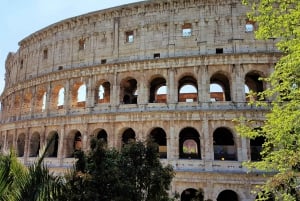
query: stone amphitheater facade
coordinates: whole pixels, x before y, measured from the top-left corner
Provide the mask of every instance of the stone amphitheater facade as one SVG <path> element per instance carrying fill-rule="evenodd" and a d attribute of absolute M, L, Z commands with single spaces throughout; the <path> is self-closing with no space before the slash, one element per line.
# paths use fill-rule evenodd
<path fill-rule="evenodd" d="M 1 150 L 5 151 L 14 146 L 21 161 L 28 165 L 33 162 L 39 150 L 51 136 L 55 136 L 55 141 L 52 145 L 45 161 L 54 171 L 61 171 L 75 163 L 72 154 L 75 149 L 88 150 L 90 138 L 94 136 L 104 139 L 110 147 L 118 148 L 132 140 L 145 140 L 151 135 L 158 144 L 161 161 L 174 167 L 176 175 L 173 180 L 170 193 L 179 193 L 182 201 L 189 201 L 196 191 L 201 190 L 205 200 L 232 201 L 247 201 L 254 200 L 256 195 L 250 193 L 253 187 L 264 182 L 263 173 L 256 171 L 250 173 L 241 163 L 250 160 L 259 160 L 259 152 L 263 139 L 250 140 L 239 136 L 232 120 L 241 116 L 254 120 L 260 127 L 268 108 L 248 106 L 247 90 L 261 91 L 269 86 L 258 78 L 269 76 L 280 55 L 275 46 L 276 39 L 256 40 L 253 35 L 258 25 L 254 22 L 247 19 L 247 9 L 237 0 L 149 0 L 89 13 L 60 21 L 34 33 L 19 42 L 19 48 L 16 53 L 9 53 L 6 61 L 5 88 L 1 96 L 1 114 L 0 137 Z"/>

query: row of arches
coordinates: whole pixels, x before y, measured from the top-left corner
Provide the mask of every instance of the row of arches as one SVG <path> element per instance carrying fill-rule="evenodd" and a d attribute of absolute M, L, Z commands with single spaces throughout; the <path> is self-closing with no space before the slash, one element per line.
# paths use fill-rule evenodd
<path fill-rule="evenodd" d="M 191 201 L 195 200 L 200 201 L 204 201 L 204 191 L 201 189 L 187 188 L 189 189 L 186 189 L 181 193 L 180 198 L 181 201 Z M 222 191 L 218 194 L 216 201 L 240 201 L 241 199 L 238 194 L 233 190 L 227 189 Z M 274 199 L 270 194 L 269 198 L 265 199 L 267 201 L 274 201 Z M 213 201 L 210 199 L 206 200 L 209 201 Z M 255 199 L 256 199 L 259 197 L 257 196 Z"/>
<path fill-rule="evenodd" d="M 212 143 L 213 151 L 213 160 L 223 160 L 236 161 L 238 160 L 237 149 L 237 144 L 233 133 L 228 127 L 220 127 L 215 129 L 212 136 L 213 138 L 213 145 Z M 201 160 L 203 151 L 204 141 L 196 129 L 192 127 L 184 127 L 179 133 L 178 147 L 180 159 L 192 159 Z M 47 154 L 48 157 L 58 157 L 59 145 L 61 140 L 64 147 L 63 153 L 63 157 L 69 158 L 72 157 L 75 150 L 81 150 L 83 142 L 82 140 L 83 134 L 78 130 L 73 130 L 64 138 L 66 139 L 60 139 L 60 134 L 56 131 L 50 132 L 47 136 L 46 142 L 53 138 L 53 140 Z M 151 130 L 148 137 L 158 144 L 158 152 L 161 158 L 168 158 L 168 142 L 167 135 L 163 128 L 157 127 Z M 29 138 L 28 157 L 34 157 L 38 155 L 42 143 L 41 136 L 38 132 L 34 132 Z M 260 152 L 265 139 L 259 137 L 258 138 L 250 140 L 250 156 L 252 161 L 256 161 L 260 160 Z M 135 131 L 131 128 L 126 128 L 120 136 L 121 140 L 120 146 L 135 141 L 137 138 Z M 19 157 L 23 157 L 25 153 L 25 146 L 26 138 L 25 133 L 20 133 L 17 138 L 17 154 Z M 103 140 L 107 144 L 109 143 L 108 138 L 109 137 L 105 129 L 96 129 L 91 135 Z"/>
<path fill-rule="evenodd" d="M 33 91 L 30 89 L 25 89 L 24 91 L 15 93 L 13 99 L 9 101 L 5 99 L 2 101 L 3 109 L 9 109 L 5 106 L 8 105 L 17 113 L 25 114 L 42 112 L 48 109 L 52 111 L 67 108 L 82 108 L 86 107 L 88 102 L 93 106 L 104 103 L 112 105 L 112 101 L 120 101 L 116 104 L 138 104 L 140 95 L 145 96 L 139 100 L 151 103 L 167 103 L 173 99 L 178 102 L 199 102 L 199 96 L 206 92 L 199 90 L 200 83 L 193 74 L 186 73 L 178 80 L 177 87 L 177 91 L 170 91 L 171 83 L 162 75 L 154 75 L 144 89 L 144 84 L 138 83 L 137 79 L 133 77 L 128 77 L 120 81 L 119 89 L 115 91 L 114 87 L 109 80 L 102 79 L 91 86 L 83 80 L 78 80 L 66 87 L 64 82 L 57 83 L 47 89 L 45 86 L 39 86 Z M 211 76 L 208 85 L 209 96 L 207 100 L 212 102 L 219 101 L 232 101 L 232 85 L 231 80 L 227 73 L 220 71 Z M 259 77 L 264 77 L 263 73 L 255 70 L 246 73 L 244 80 L 244 100 L 247 101 L 251 99 L 255 99 L 255 97 L 248 97 L 249 91 L 260 92 L 265 88 L 264 84 Z M 141 95 L 139 89 L 144 90 Z"/>

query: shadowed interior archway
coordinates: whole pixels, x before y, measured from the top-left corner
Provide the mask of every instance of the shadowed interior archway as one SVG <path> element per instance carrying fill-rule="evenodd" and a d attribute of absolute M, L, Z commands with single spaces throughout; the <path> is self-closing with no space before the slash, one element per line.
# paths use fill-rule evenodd
<path fill-rule="evenodd" d="M 187 127 L 183 129 L 182 130 L 179 135 L 179 157 L 185 159 L 183 158 L 190 159 L 201 159 L 200 137 L 200 136 L 197 130 L 191 127 Z"/>
<path fill-rule="evenodd" d="M 157 127 L 158 128 L 154 128 L 150 133 L 150 136 L 154 142 L 158 144 L 158 151 L 161 159 L 162 158 L 167 158 L 167 142 L 166 135 L 165 131 L 161 128 Z"/>
<path fill-rule="evenodd" d="M 233 136 L 233 135 L 230 130 L 224 127 L 219 127 L 214 131 L 213 136 L 214 157 L 214 160 L 237 160 L 236 146 L 235 143 Z"/>
<path fill-rule="evenodd" d="M 129 142 L 134 142 L 136 137 L 135 134 L 134 130 L 131 128 L 129 128 L 125 130 L 122 135 L 122 142 L 123 146 L 125 144 L 131 143 Z"/>
<path fill-rule="evenodd" d="M 193 188 L 189 188 L 185 190 L 181 193 L 180 200 L 181 201 L 204 201 L 204 194 L 202 189 L 197 190 Z"/>
<path fill-rule="evenodd" d="M 218 194 L 217 201 L 239 201 L 239 199 L 237 193 L 231 190 L 226 190 L 222 191 L 219 195 Z"/>

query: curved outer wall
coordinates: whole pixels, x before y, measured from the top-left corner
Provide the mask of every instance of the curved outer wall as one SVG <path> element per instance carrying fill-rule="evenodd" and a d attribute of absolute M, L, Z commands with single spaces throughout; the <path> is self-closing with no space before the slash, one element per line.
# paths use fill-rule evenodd
<path fill-rule="evenodd" d="M 177 173 L 172 184 L 171 194 L 177 192 L 181 194 L 181 200 L 188 200 L 187 196 L 192 189 L 203 189 L 204 199 L 221 200 L 222 192 L 233 192 L 239 201 L 254 200 L 255 196 L 250 193 L 252 187 L 265 181 L 260 173 L 247 174 L 242 162 L 251 159 L 253 150 L 249 139 L 241 138 L 236 132 L 232 120 L 241 116 L 256 119 L 258 128 L 268 108 L 255 108 L 248 106 L 245 91 L 245 84 L 250 90 L 259 91 L 269 87 L 257 78 L 269 75 L 280 54 L 274 47 L 276 41 L 272 39 L 264 41 L 255 40 L 253 32 L 257 27 L 255 23 L 247 20 L 245 7 L 237 0 L 173 0 L 157 1 L 151 0 L 94 12 L 61 21 L 34 33 L 21 41 L 17 52 L 9 54 L 6 61 L 5 89 L 1 97 L 2 109 L 1 113 L 0 140 L 2 151 L 8 150 L 11 146 L 15 147 L 20 159 L 26 164 L 32 163 L 40 146 L 44 145 L 50 136 L 57 135 L 57 141 L 45 162 L 54 170 L 59 171 L 73 164 L 72 151 L 77 148 L 87 150 L 90 138 L 95 135 L 106 139 L 109 147 L 120 147 L 132 138 L 144 140 L 151 135 L 160 142 L 161 162 L 172 164 Z M 221 87 L 221 91 L 210 90 L 210 84 L 216 84 Z M 187 92 L 182 91 L 185 85 L 194 89 Z M 158 93 L 159 87 L 166 87 L 166 92 Z M 219 149 L 225 150 L 225 155 L 217 151 Z"/>

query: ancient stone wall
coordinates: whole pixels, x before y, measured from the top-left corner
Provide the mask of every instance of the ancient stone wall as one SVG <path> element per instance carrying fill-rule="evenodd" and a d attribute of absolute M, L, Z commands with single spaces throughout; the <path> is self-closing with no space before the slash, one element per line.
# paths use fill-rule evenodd
<path fill-rule="evenodd" d="M 249 106 L 248 101 L 257 98 L 247 96 L 250 90 L 257 92 L 265 89 L 269 86 L 258 78 L 269 76 L 280 54 L 274 47 L 276 41 L 272 39 L 264 41 L 254 39 L 254 31 L 258 25 L 254 22 L 248 20 L 246 16 L 247 9 L 237 0 L 151 0 L 94 12 L 61 21 L 34 33 L 21 41 L 19 50 L 15 53 L 10 53 L 6 62 L 6 79 L 5 88 L 1 98 L 2 109 L 1 114 L 0 137 L 1 151 L 7 151 L 11 146 L 16 149 L 20 160 L 27 164 L 33 162 L 39 150 L 51 136 L 56 136 L 47 156 L 46 163 L 58 172 L 74 163 L 73 152 L 76 149 L 88 150 L 90 140 L 92 136 L 104 139 L 110 147 L 121 148 L 123 144 L 135 140 L 144 140 L 151 136 L 159 145 L 159 151 L 162 162 L 173 166 L 176 172 L 170 193 L 179 193 L 182 201 L 189 200 L 196 190 L 202 189 L 204 199 L 245 201 L 254 200 L 255 196 L 250 193 L 253 186 L 262 183 L 264 179 L 259 171 L 249 175 L 242 165 L 243 161 L 260 159 L 258 154 L 261 149 L 262 139 L 251 140 L 240 137 L 236 131 L 232 120 L 242 116 L 256 120 L 258 128 L 261 124 L 269 108 Z"/>

